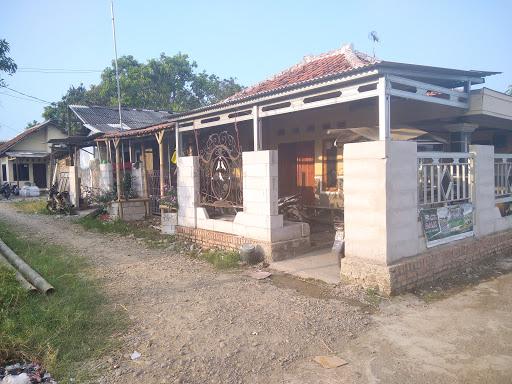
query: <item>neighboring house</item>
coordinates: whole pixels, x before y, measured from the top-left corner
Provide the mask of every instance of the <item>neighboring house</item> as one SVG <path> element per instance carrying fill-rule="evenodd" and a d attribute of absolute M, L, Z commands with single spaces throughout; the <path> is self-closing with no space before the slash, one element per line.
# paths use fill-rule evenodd
<path fill-rule="evenodd" d="M 76 185 L 70 185 L 73 202 L 78 205 L 79 201 L 75 200 L 75 190 L 81 190 L 82 197 L 89 189 L 109 189 L 105 185 L 116 179 L 118 167 L 112 168 L 112 159 L 115 155 L 115 149 L 113 145 L 108 146 L 97 145 L 92 141 L 95 139 L 103 143 L 111 142 L 102 138 L 106 136 L 140 131 L 146 127 L 165 123 L 172 116 L 170 112 L 139 109 L 121 108 L 121 116 L 123 129 L 120 129 L 118 108 L 100 106 L 70 105 L 69 107 L 72 114 L 74 127 L 78 128 L 74 136 L 61 140 L 53 140 L 52 144 L 55 152 L 62 154 L 68 159 L 67 163 L 71 165 L 77 165 Z M 154 137 L 150 137 L 144 150 L 144 156 L 149 160 L 145 162 L 147 171 L 151 178 L 154 174 L 158 175 L 159 163 L 159 147 Z M 137 149 L 131 146 L 132 142 L 128 141 L 120 147 L 123 166 L 119 168 L 123 170 L 132 168 L 132 163 L 138 162 L 143 157 L 139 145 Z M 68 167 L 60 164 L 58 173 L 67 176 Z M 142 186 L 139 181 L 137 185 L 137 190 L 142 191 Z M 152 203 L 157 204 L 156 197 Z M 133 139 L 138 135 L 133 134 Z"/>
<path fill-rule="evenodd" d="M 50 161 L 51 151 L 48 141 L 54 139 L 61 139 L 67 137 L 66 133 L 52 121 L 49 120 L 36 125 L 24 131 L 12 139 L 0 146 L 0 181 L 4 182 L 15 183 L 22 186 L 23 184 L 28 182 L 42 189 L 48 188 L 50 183 L 52 170 Z"/>

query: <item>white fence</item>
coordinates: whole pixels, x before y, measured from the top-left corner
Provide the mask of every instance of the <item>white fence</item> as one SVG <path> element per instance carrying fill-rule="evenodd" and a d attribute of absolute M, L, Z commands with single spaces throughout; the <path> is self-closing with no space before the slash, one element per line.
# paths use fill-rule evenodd
<path fill-rule="evenodd" d="M 497 203 L 506 202 L 512 201 L 512 154 L 495 154 L 494 164 L 495 194 L 495 198 Z"/>
<path fill-rule="evenodd" d="M 420 207 L 431 206 L 437 206 L 455 202 L 465 202 L 470 200 L 471 193 L 470 189 L 471 181 L 471 157 L 470 153 L 445 152 L 418 152 L 418 203 Z"/>

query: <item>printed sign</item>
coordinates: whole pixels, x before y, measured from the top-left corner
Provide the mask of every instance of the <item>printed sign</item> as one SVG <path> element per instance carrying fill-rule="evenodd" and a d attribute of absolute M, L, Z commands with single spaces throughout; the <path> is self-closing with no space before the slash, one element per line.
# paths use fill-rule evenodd
<path fill-rule="evenodd" d="M 427 244 L 427 248 L 467 237 L 473 236 L 473 208 L 471 203 L 464 203 L 437 208 L 420 209 L 420 215 Z"/>

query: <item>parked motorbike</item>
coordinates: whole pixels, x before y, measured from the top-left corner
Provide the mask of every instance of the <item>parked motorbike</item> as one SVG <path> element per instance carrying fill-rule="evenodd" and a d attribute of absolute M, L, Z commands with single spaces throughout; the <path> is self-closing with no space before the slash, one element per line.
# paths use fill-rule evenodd
<path fill-rule="evenodd" d="M 11 188 L 9 184 L 10 183 L 4 182 L 0 187 L 0 195 L 2 195 L 5 199 L 9 199 L 9 198 L 11 194 Z"/>
<path fill-rule="evenodd" d="M 284 218 L 291 221 L 299 221 L 308 222 L 307 218 L 305 214 L 301 208 L 300 199 L 300 195 L 296 194 L 295 195 L 287 196 L 278 199 L 278 208 L 279 214 L 283 214 Z"/>
<path fill-rule="evenodd" d="M 11 194 L 15 196 L 19 196 L 20 190 L 17 184 L 14 184 L 10 186 Z"/>
<path fill-rule="evenodd" d="M 69 193 L 70 192 L 66 191 L 58 192 L 58 184 L 55 184 L 50 187 L 48 194 L 47 203 L 47 208 L 51 213 L 60 214 L 65 214 L 70 215 L 73 211 L 74 206 L 71 203 Z"/>

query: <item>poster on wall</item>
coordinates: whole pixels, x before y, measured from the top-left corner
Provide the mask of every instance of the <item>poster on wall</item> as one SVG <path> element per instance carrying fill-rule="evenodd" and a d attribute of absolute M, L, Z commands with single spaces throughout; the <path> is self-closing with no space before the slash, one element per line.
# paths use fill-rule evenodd
<path fill-rule="evenodd" d="M 420 209 L 420 215 L 426 240 L 427 247 L 431 247 L 468 237 L 473 236 L 473 207 L 471 203 L 463 203 L 459 204 L 436 208 Z"/>

